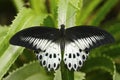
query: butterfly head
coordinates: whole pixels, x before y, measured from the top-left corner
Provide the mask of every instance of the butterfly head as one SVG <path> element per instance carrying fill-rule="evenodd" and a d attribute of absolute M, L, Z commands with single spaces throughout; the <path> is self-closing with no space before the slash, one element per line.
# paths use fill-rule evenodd
<path fill-rule="evenodd" d="M 65 26 L 66 25 L 62 24 L 60 30 L 61 36 L 65 35 Z"/>
<path fill-rule="evenodd" d="M 65 25 L 63 24 L 61 24 L 61 29 L 64 29 L 65 27 Z"/>
<path fill-rule="evenodd" d="M 65 29 L 65 25 L 63 24 L 62 23 L 60 30 L 64 31 L 63 30 Z"/>

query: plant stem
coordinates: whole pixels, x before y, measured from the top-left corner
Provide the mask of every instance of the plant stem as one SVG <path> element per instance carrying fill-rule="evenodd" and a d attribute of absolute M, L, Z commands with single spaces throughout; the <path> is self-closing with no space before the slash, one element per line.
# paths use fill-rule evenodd
<path fill-rule="evenodd" d="M 62 80 L 74 80 L 74 71 L 71 70 L 71 71 L 67 68 L 62 59 L 61 66 L 61 72 Z"/>

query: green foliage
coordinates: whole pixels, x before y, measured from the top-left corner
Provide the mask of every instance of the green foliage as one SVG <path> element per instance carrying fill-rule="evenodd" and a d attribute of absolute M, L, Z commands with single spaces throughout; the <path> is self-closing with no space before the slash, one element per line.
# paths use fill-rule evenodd
<path fill-rule="evenodd" d="M 0 26 L 0 40 L 6 35 L 9 28 L 10 27 L 4 26 Z"/>
<path fill-rule="evenodd" d="M 92 25 L 99 25 L 101 21 L 105 18 L 106 14 L 112 9 L 110 8 L 114 8 L 113 7 L 118 1 L 119 0 L 114 0 L 114 3 L 113 0 L 109 0 L 108 2 L 107 0 L 105 4 L 104 2 L 104 4 L 97 12 L 95 16 L 91 22 Z"/>
<path fill-rule="evenodd" d="M 34 80 L 32 79 L 37 80 L 41 80 L 39 79 L 48 80 L 53 80 L 54 77 L 55 76 L 48 73 L 41 67 L 40 67 L 39 63 L 34 61 L 35 62 L 28 63 L 30 64 L 25 64 L 23 67 L 19 68 L 16 70 L 10 73 L 8 77 L 7 75 L 6 79 L 5 77 L 4 80 Z"/>
<path fill-rule="evenodd" d="M 24 28 L 32 26 L 38 25 L 42 23 L 43 23 L 44 18 L 48 16 L 46 15 L 48 14 L 42 13 L 39 15 L 35 15 L 38 13 L 33 12 L 35 11 L 29 8 L 25 8 L 23 7 L 19 12 L 15 19 L 11 25 L 10 29 L 8 30 L 6 36 L 5 34 L 4 38 L 1 39 L 0 46 L 2 46 L 0 49 L 1 52 L 0 57 L 1 57 L 0 60 L 0 64 L 3 66 L 0 66 L 0 78 L 2 78 L 2 77 L 7 71 L 14 62 L 16 59 L 20 54 L 23 50 L 23 49 L 19 47 L 15 47 L 11 46 L 10 47 L 9 40 L 15 32 L 16 32 Z"/>
<path fill-rule="evenodd" d="M 23 0 L 12 0 L 15 5 L 16 10 L 18 11 L 17 15 L 10 26 L 0 26 L 0 56 L 0 65 L 1 63 L 0 70 L 0 79 L 7 80 L 41 80 L 39 79 L 46 80 L 66 80 L 66 79 L 70 80 L 74 77 L 74 80 L 104 80 L 119 80 L 120 78 L 120 36 L 119 38 L 120 30 L 120 12 L 116 10 L 120 9 L 116 6 L 120 5 L 116 3 L 120 3 L 119 0 L 89 0 L 37 0 L 31 0 L 27 3 L 29 3 L 29 7 L 27 8 L 23 5 L 28 4 L 23 2 Z M 68 76 L 59 69 L 57 71 L 53 72 L 48 72 L 43 68 L 41 67 L 37 61 L 33 61 L 35 60 L 33 52 L 27 49 L 20 47 L 13 46 L 9 44 L 9 40 L 16 32 L 28 27 L 42 25 L 52 27 L 58 27 L 62 24 L 65 24 L 67 28 L 73 26 L 78 25 L 84 25 L 86 24 L 99 26 L 109 32 L 113 35 L 116 41 L 116 42 L 110 45 L 103 46 L 99 48 L 95 49 L 90 52 L 90 55 L 84 65 L 81 69 L 80 72 L 72 72 L 68 71 L 65 69 L 68 74 Z M 61 78 L 64 74 L 66 78 Z M 115 13 L 115 16 L 110 15 Z"/>

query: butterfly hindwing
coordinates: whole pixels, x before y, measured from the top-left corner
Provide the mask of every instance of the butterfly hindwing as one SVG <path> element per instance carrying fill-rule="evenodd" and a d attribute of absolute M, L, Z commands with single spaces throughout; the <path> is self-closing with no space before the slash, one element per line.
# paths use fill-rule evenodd
<path fill-rule="evenodd" d="M 52 70 L 56 70 L 59 66 L 61 61 L 61 52 L 59 43 L 56 43 L 54 42 L 50 44 L 45 51 L 40 51 L 36 53 L 36 55 L 38 59 L 39 60 L 41 65 L 46 68 L 47 68 L 48 71 Z"/>
<path fill-rule="evenodd" d="M 82 67 L 83 63 L 86 59 L 88 55 L 89 52 L 84 51 L 86 50 L 82 50 L 78 47 L 80 46 L 78 46 L 73 42 L 66 42 L 65 47 L 64 56 L 63 60 L 64 58 L 64 62 L 67 66 L 69 70 L 75 70 L 75 71 L 80 69 Z"/>

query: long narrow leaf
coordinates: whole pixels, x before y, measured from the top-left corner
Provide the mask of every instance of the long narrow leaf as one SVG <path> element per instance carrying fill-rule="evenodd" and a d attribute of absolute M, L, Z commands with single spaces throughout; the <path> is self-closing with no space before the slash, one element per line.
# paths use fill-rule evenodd
<path fill-rule="evenodd" d="M 80 10 L 78 16 L 77 17 L 76 24 L 79 25 L 84 25 L 87 20 L 91 14 L 94 9 L 95 9 L 98 4 L 101 4 L 99 3 L 103 0 L 92 0 L 88 3 L 90 4 L 87 4 L 83 5 L 83 7 L 81 11 L 81 12 L 80 14 Z"/>
<path fill-rule="evenodd" d="M 28 63 L 30 64 L 25 64 L 23 67 L 19 68 L 16 70 L 10 73 L 11 74 L 4 79 L 5 80 L 53 80 L 53 78 L 54 76 L 50 74 L 46 74 L 48 73 L 43 69 L 44 68 L 40 66 L 39 63 L 34 61 L 35 62 Z"/>
<path fill-rule="evenodd" d="M 115 1 L 111 0 L 107 0 L 105 4 L 99 9 L 98 10 L 97 14 L 93 17 L 95 18 L 90 22 L 92 25 L 99 25 L 102 20 L 104 19 L 107 14 L 115 5 L 119 0 L 113 0 Z"/>
<path fill-rule="evenodd" d="M 1 71 L 0 76 L 0 80 L 5 73 L 6 73 L 9 68 L 13 63 L 18 56 L 22 51 L 21 48 L 17 48 L 17 50 L 15 46 L 13 48 L 12 46 L 13 51 L 15 47 L 15 51 L 11 52 L 12 51 L 8 51 L 11 49 L 11 45 L 10 47 L 9 44 L 9 40 L 13 34 L 16 34 L 14 33 L 24 28 L 31 27 L 29 26 L 40 25 L 38 24 L 43 23 L 44 17 L 45 19 L 47 15 L 46 14 L 42 14 L 39 16 L 37 15 L 36 17 L 36 14 L 30 9 L 23 8 L 25 9 L 23 9 L 22 9 L 16 18 L 13 22 L 13 24 L 11 26 L 10 30 L 9 30 L 7 35 L 3 38 L 0 44 L 0 46 L 3 46 L 0 48 L 1 52 L 0 63 L 1 64 L 3 64 L 4 61 L 5 62 L 4 65 L 2 65 L 2 67 L 0 69 L 0 73 Z M 6 58 L 7 55 L 11 55 L 7 57 L 10 59 L 9 60 L 7 59 Z"/>
<path fill-rule="evenodd" d="M 116 74 L 116 68 L 114 62 L 109 58 L 105 56 L 100 56 L 102 57 L 97 57 L 88 59 L 85 63 L 86 64 L 82 67 L 82 71 L 85 71 L 87 73 L 95 70 L 100 69 L 104 70 L 108 72 L 112 75 L 113 75 L 113 79 L 114 78 L 114 74 Z"/>

